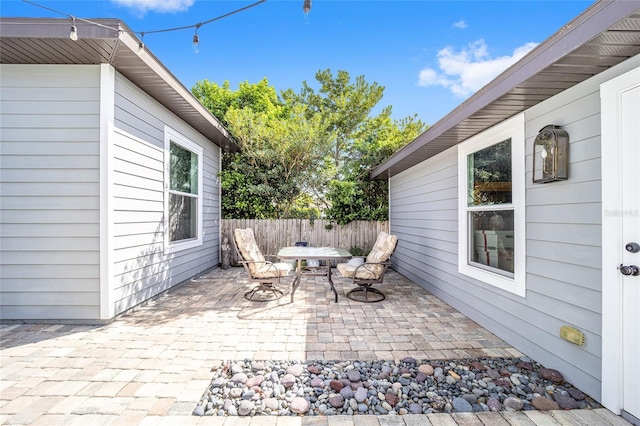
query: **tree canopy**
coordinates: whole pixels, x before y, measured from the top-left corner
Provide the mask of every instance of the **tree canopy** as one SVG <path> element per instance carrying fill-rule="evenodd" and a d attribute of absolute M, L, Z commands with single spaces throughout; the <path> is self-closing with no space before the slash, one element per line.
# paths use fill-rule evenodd
<path fill-rule="evenodd" d="M 234 92 L 226 80 L 221 86 L 206 80 L 198 81 L 191 92 L 217 117 L 228 127 L 241 149 L 238 153 L 223 153 L 221 177 L 222 195 L 222 214 L 224 218 L 328 218 L 342 225 L 354 220 L 386 220 L 388 215 L 387 181 L 368 178 L 374 168 L 421 133 L 427 127 L 415 116 L 396 121 L 391 118 L 392 107 L 387 107 L 373 117 L 372 112 L 383 97 L 384 88 L 376 83 L 367 83 L 362 75 L 352 82 L 348 72 L 340 71 L 334 76 L 329 69 L 315 74 L 319 87 L 317 92 L 304 81 L 299 93 L 290 88 L 278 94 L 266 78 L 255 84 L 244 82 Z"/>

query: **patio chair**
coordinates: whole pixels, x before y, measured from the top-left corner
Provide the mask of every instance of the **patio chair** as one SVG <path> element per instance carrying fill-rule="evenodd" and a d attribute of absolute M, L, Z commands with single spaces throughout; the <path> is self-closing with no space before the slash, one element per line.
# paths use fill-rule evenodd
<path fill-rule="evenodd" d="M 278 299 L 285 294 L 274 285 L 280 283 L 281 278 L 289 275 L 292 269 L 292 265 L 288 263 L 275 263 L 266 260 L 256 243 L 252 228 L 234 230 L 234 239 L 236 251 L 240 262 L 243 266 L 249 278 L 249 282 L 256 282 L 259 284 L 243 295 L 246 299 L 254 301 L 268 301 Z"/>
<path fill-rule="evenodd" d="M 397 245 L 397 236 L 388 234 L 385 232 L 380 232 L 374 245 L 364 262 L 359 264 L 348 263 L 340 263 L 336 266 L 339 273 L 346 278 L 352 278 L 353 282 L 358 286 L 349 291 L 346 295 L 349 299 L 367 303 L 379 302 L 385 299 L 385 295 L 379 289 L 372 287 L 375 284 L 382 284 L 384 275 L 391 263 L 390 259 Z"/>

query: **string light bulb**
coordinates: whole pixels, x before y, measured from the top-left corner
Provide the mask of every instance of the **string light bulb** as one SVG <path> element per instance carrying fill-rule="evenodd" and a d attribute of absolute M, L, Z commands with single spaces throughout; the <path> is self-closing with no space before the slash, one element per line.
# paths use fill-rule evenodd
<path fill-rule="evenodd" d="M 199 44 L 199 40 L 198 29 L 201 25 L 202 24 L 197 24 L 196 26 L 195 33 L 193 37 L 193 50 L 195 54 L 199 53 L 199 49 L 198 48 Z"/>
<path fill-rule="evenodd" d="M 141 39 L 139 43 L 138 50 L 138 54 L 142 55 L 144 52 L 144 48 L 145 46 L 143 41 L 144 37 L 144 32 L 141 32 Z"/>
<path fill-rule="evenodd" d="M 303 10 L 305 14 L 309 14 L 308 13 L 311 9 L 311 0 L 304 0 L 303 6 Z"/>
<path fill-rule="evenodd" d="M 71 17 L 73 22 L 70 32 L 69 36 L 72 41 L 77 41 L 78 39 L 77 26 L 76 28 L 75 21 L 75 17 Z"/>

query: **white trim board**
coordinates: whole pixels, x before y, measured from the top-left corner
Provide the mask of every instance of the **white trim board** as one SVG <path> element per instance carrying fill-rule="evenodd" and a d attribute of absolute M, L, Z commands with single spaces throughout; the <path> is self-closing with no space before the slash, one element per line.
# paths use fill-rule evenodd
<path fill-rule="evenodd" d="M 601 85 L 601 99 L 602 195 L 602 369 L 602 405 L 619 415 L 623 407 L 623 346 L 623 319 L 622 315 L 623 295 L 620 273 L 616 267 L 622 257 L 623 244 L 620 238 L 622 234 L 623 218 L 621 212 L 622 200 L 621 181 L 623 177 L 620 169 L 621 153 L 619 95 L 621 91 L 640 85 L 640 67 L 628 72 Z"/>

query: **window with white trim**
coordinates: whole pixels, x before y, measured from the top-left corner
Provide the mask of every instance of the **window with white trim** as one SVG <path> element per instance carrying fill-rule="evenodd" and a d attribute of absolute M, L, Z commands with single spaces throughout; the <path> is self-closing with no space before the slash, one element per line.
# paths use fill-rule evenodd
<path fill-rule="evenodd" d="M 172 251 L 185 249 L 201 245 L 202 241 L 203 212 L 202 175 L 203 148 L 172 129 L 165 127 L 165 249 Z"/>
<path fill-rule="evenodd" d="M 468 140 L 458 147 L 459 199 L 459 272 L 483 282 L 524 297 L 526 292 L 525 283 L 525 217 L 524 116 L 520 114 Z"/>

